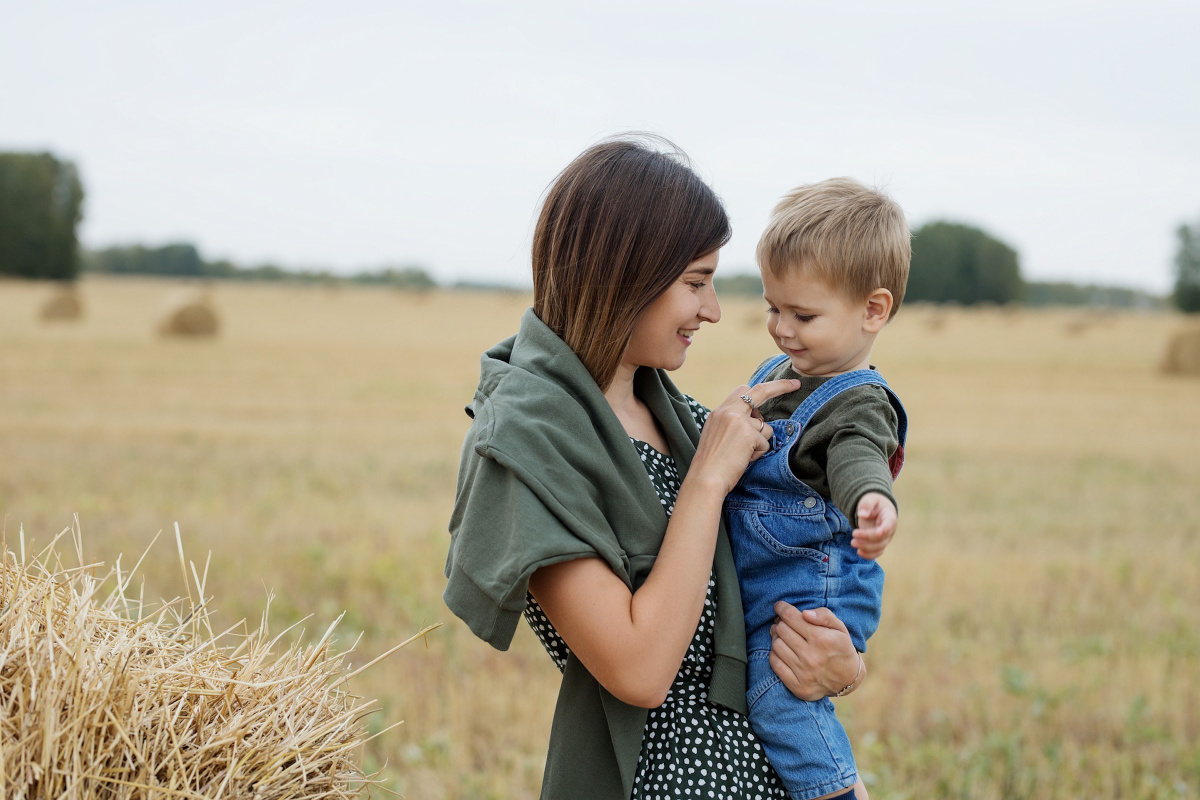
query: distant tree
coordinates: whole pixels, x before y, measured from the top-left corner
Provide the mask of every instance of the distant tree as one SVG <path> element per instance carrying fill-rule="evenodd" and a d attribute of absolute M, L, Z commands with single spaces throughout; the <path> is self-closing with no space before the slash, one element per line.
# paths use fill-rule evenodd
<path fill-rule="evenodd" d="M 422 268 L 418 266 L 394 266 L 371 272 L 360 272 L 350 278 L 353 282 L 365 284 L 384 284 L 403 289 L 418 291 L 426 291 L 436 287 L 436 281 Z"/>
<path fill-rule="evenodd" d="M 87 268 L 92 271 L 116 274 L 161 275 L 180 277 L 200 277 L 206 275 L 205 265 L 196 247 L 189 243 L 174 243 L 158 247 L 148 247 L 141 245 L 117 246 L 91 252 L 86 260 Z"/>
<path fill-rule="evenodd" d="M 79 271 L 77 226 L 82 217 L 83 189 L 75 166 L 48 153 L 0 153 L 0 273 L 33 278 L 73 280 Z"/>
<path fill-rule="evenodd" d="M 1126 287 L 1066 282 L 1043 282 L 1031 281 L 1025 283 L 1023 303 L 1029 306 L 1083 306 L 1113 308 L 1161 308 L 1164 304 L 1164 298 L 1143 290 Z"/>
<path fill-rule="evenodd" d="M 1200 313 L 1200 220 L 1193 227 L 1183 223 L 1177 230 L 1178 246 L 1175 257 L 1176 280 L 1174 285 L 1173 300 L 1178 308 L 1187 313 Z"/>
<path fill-rule="evenodd" d="M 719 275 L 714 278 L 714 286 L 718 294 L 739 295 L 762 297 L 763 285 L 757 271 L 751 273 L 728 275 Z"/>
<path fill-rule="evenodd" d="M 914 231 L 913 253 L 909 280 L 906 291 L 906 301 L 955 302 L 970 305 L 981 303 L 1007 303 L 1021 298 L 1024 286 L 1020 273 L 1018 254 L 1013 248 L 975 227 L 946 221 L 933 221 Z"/>

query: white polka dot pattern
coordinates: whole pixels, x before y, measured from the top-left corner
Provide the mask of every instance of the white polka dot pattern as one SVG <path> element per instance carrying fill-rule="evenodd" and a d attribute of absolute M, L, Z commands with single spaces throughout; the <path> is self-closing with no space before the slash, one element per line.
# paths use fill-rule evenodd
<path fill-rule="evenodd" d="M 632 795 L 633 800 L 662 800 L 666 798 L 701 798 L 707 800 L 759 799 L 786 800 L 787 795 L 744 716 L 707 701 L 713 661 L 713 635 L 717 597 L 712 577 L 699 625 L 664 704 L 649 712 Z M 668 516 L 672 513 L 681 480 L 674 459 L 643 442 L 632 439 Z M 564 669 L 569 650 L 533 598 L 528 596 L 524 616 L 560 670 Z M 702 426 L 709 411 L 688 397 L 696 421 Z"/>

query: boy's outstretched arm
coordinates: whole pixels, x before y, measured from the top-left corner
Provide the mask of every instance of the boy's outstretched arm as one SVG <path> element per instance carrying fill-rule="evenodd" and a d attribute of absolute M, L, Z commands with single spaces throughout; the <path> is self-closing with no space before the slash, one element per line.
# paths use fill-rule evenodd
<path fill-rule="evenodd" d="M 862 558 L 874 559 L 881 555 L 894 536 L 897 527 L 898 515 L 896 507 L 888 497 L 878 492 L 866 492 L 858 501 L 856 513 L 859 527 L 853 529 L 851 543 Z"/>

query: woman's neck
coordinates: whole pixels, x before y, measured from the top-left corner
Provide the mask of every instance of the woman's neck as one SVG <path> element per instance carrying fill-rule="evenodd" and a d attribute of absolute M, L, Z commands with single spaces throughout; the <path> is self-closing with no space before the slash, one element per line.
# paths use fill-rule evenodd
<path fill-rule="evenodd" d="M 669 446 L 659 428 L 657 421 L 649 409 L 634 393 L 634 377 L 638 367 L 621 364 L 609 385 L 604 391 L 605 397 L 629 437 L 649 444 L 660 452 L 669 452 Z"/>
<path fill-rule="evenodd" d="M 634 392 L 634 378 L 637 368 L 634 366 L 620 363 L 607 387 L 603 391 L 605 398 L 620 418 L 620 409 L 627 408 L 637 402 Z"/>

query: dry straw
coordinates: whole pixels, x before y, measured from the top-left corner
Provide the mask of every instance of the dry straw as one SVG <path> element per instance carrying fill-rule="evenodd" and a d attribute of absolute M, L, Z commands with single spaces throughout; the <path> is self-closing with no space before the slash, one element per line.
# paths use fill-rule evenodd
<path fill-rule="evenodd" d="M 130 576 L 118 565 L 103 578 L 96 577 L 98 565 L 83 563 L 77 527 L 61 533 L 49 547 L 27 559 L 23 531 L 19 555 L 4 545 L 0 579 L 0 796 L 12 800 L 58 798 L 77 800 L 165 800 L 172 798 L 352 798 L 379 781 L 377 775 L 366 774 L 358 762 L 367 736 L 362 719 L 377 708 L 346 691 L 345 682 L 380 659 L 351 672 L 330 645 L 334 625 L 315 645 L 280 644 L 285 633 L 269 637 L 265 621 L 254 631 L 212 633 L 204 590 L 207 567 L 199 574 L 191 563 L 189 588 L 199 595 L 163 605 L 153 612 L 129 594 Z M 80 567 L 65 567 L 56 545 L 70 532 Z"/>
<path fill-rule="evenodd" d="M 198 294 L 187 294 L 169 299 L 155 329 L 160 336 L 181 337 L 209 337 L 216 336 L 219 330 L 219 319 L 208 295 Z"/>
<path fill-rule="evenodd" d="M 1169 339 L 1165 356 L 1161 365 L 1162 371 L 1168 374 L 1187 375 L 1200 375 L 1200 327 L 1191 327 L 1178 331 Z"/>
<path fill-rule="evenodd" d="M 40 309 L 40 318 L 44 321 L 72 321 L 80 319 L 83 313 L 83 304 L 77 291 L 72 286 L 55 291 L 43 304 Z"/>

